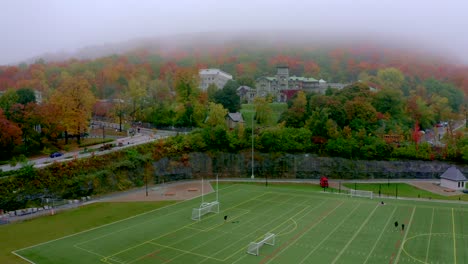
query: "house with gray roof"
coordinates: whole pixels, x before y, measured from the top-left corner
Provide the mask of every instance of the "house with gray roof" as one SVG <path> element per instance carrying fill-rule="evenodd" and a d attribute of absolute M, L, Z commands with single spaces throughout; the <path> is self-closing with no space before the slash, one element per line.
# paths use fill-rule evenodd
<path fill-rule="evenodd" d="M 226 120 L 228 128 L 231 129 L 235 128 L 238 124 L 243 123 L 244 123 L 244 121 L 241 113 L 240 112 L 237 112 L 233 113 L 228 113 L 227 117 L 226 115 Z"/>
<path fill-rule="evenodd" d="M 455 190 L 464 190 L 466 187 L 467 179 L 460 170 L 455 167 L 456 166 L 450 166 L 440 177 L 440 186 L 443 187 Z"/>

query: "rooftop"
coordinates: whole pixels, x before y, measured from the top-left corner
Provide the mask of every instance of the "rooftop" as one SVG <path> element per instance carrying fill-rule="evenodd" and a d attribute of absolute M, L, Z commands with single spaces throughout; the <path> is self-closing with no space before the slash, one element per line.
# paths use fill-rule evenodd
<path fill-rule="evenodd" d="M 459 170 L 454 166 L 452 166 L 446 170 L 440 177 L 442 179 L 446 179 L 454 181 L 466 181 L 467 179 L 460 170 Z"/>
<path fill-rule="evenodd" d="M 232 79 L 232 75 L 229 74 L 219 69 L 211 68 L 209 69 L 200 69 L 199 72 L 200 75 L 223 75 L 231 79 Z"/>

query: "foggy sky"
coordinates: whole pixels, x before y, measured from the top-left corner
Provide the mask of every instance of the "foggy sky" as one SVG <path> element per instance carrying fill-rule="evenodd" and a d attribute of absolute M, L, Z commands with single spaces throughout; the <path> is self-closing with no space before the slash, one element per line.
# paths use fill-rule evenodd
<path fill-rule="evenodd" d="M 442 51 L 468 63 L 468 19 L 466 13 L 468 9 L 468 1 L 460 0 L 307 0 L 130 0 L 18 0 L 12 1 L 2 0 L 0 6 L 0 64 L 13 64 L 45 53 L 72 52 L 87 46 L 114 43 L 140 38 L 176 35 L 201 32 L 233 32 L 286 31 L 290 30 L 306 32 L 310 35 L 320 32 L 332 35 L 353 34 L 375 36 L 391 36 L 394 42 L 415 43 L 422 48 L 431 48 L 437 51 Z"/>

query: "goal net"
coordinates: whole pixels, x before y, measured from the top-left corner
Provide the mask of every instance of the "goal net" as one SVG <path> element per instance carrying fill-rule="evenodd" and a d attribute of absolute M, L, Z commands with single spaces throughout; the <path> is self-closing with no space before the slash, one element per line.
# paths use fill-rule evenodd
<path fill-rule="evenodd" d="M 259 249 L 265 244 L 270 245 L 274 245 L 275 243 L 275 239 L 276 235 L 272 233 L 267 233 L 261 241 L 257 242 L 252 242 L 248 245 L 247 252 L 249 254 L 250 254 L 258 256 L 259 254 Z"/>
<path fill-rule="evenodd" d="M 207 202 L 202 203 L 199 208 L 194 208 L 192 211 L 192 220 L 201 220 L 201 217 L 206 214 L 209 213 L 219 213 L 219 202 L 217 201 L 207 203 Z"/>
<path fill-rule="evenodd" d="M 350 196 L 364 197 L 371 198 L 372 200 L 373 196 L 373 192 L 371 191 L 357 190 L 351 189 L 350 192 Z"/>

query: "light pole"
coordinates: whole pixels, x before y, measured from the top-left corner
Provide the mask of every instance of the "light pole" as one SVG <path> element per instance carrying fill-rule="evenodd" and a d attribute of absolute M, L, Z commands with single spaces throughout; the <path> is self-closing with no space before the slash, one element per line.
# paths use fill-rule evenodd
<path fill-rule="evenodd" d="M 255 178 L 254 173 L 254 114 L 252 114 L 252 136 L 251 134 L 252 140 L 252 145 L 251 149 L 252 153 L 252 166 L 251 171 L 252 169 L 251 179 L 254 179 Z"/>
<path fill-rule="evenodd" d="M 101 124 L 102 130 L 103 142 L 102 143 L 104 146 L 105 140 L 105 127 L 103 123 Z"/>

